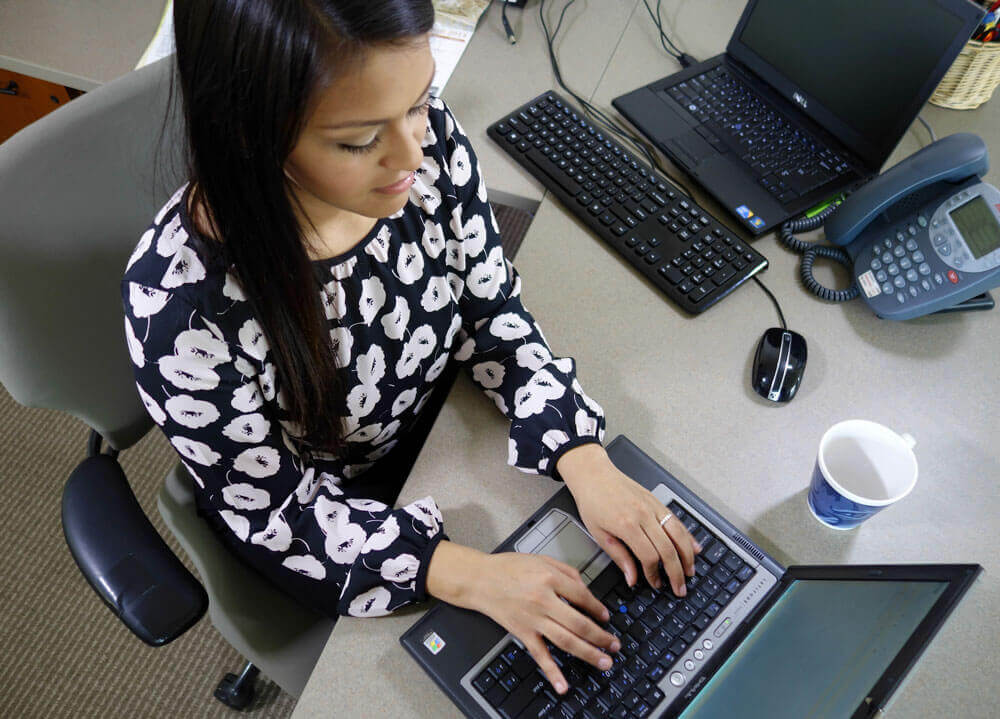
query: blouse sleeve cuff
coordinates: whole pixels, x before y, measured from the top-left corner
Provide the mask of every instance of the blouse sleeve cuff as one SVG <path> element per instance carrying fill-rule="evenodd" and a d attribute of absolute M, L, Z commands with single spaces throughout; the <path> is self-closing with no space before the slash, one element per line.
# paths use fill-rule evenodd
<path fill-rule="evenodd" d="M 600 439 L 595 436 L 587 435 L 576 437 L 558 447 L 552 454 L 549 460 L 548 468 L 550 469 L 550 476 L 557 481 L 563 481 L 556 468 L 559 459 L 568 451 L 577 447 L 589 444 L 601 444 Z"/>
<path fill-rule="evenodd" d="M 427 599 L 426 586 L 427 578 L 427 574 L 431 558 L 439 543 L 448 538 L 444 531 L 439 531 L 435 536 L 431 538 L 425 547 L 419 559 L 419 566 L 415 581 L 415 601 L 422 602 Z"/>

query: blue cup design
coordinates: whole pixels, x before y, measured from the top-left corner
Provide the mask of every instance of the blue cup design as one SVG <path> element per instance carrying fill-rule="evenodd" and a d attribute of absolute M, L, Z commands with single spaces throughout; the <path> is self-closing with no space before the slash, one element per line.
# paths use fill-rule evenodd
<path fill-rule="evenodd" d="M 818 461 L 814 468 L 808 496 L 808 504 L 814 515 L 822 522 L 835 529 L 852 529 L 884 508 L 884 506 L 875 506 L 858 503 L 842 495 L 827 482 L 820 467 Z"/>
<path fill-rule="evenodd" d="M 849 420 L 835 425 L 826 432 L 821 440 L 807 498 L 809 509 L 819 521 L 834 529 L 850 530 L 905 496 L 912 490 L 917 478 L 917 464 L 912 449 L 916 442 L 908 434 L 898 435 L 886 427 L 866 420 Z"/>

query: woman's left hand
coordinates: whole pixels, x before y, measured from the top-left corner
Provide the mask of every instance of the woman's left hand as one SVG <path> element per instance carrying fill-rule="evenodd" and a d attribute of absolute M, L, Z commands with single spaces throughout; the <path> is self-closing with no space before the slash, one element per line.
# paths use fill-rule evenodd
<path fill-rule="evenodd" d="M 633 556 L 638 559 L 647 580 L 654 589 L 661 589 L 660 569 L 661 563 L 676 596 L 686 595 L 685 576 L 694 576 L 694 557 L 701 550 L 678 518 L 673 517 L 661 526 L 660 522 L 670 512 L 654 495 L 616 468 L 601 445 L 593 443 L 573 448 L 561 456 L 557 464 L 557 469 L 573 496 L 581 518 L 593 538 L 621 569 L 629 586 L 634 586 L 638 578 Z"/>

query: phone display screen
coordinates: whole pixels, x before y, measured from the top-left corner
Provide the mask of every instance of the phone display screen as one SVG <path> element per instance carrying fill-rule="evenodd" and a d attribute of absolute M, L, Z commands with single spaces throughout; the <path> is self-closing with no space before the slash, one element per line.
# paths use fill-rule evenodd
<path fill-rule="evenodd" d="M 958 208 L 950 212 L 951 219 L 968 246 L 973 258 L 978 259 L 1000 247 L 1000 225 L 984 199 L 980 196 L 971 200 Z"/>

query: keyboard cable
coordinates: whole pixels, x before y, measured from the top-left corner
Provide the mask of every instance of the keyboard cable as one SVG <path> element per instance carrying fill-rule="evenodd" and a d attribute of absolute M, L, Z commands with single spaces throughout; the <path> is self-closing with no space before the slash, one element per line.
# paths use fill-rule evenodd
<path fill-rule="evenodd" d="M 577 94 L 563 80 L 554 49 L 554 43 L 562 24 L 567 11 L 577 0 L 570 0 L 563 6 L 554 30 L 550 31 L 544 12 L 546 0 L 539 0 L 539 16 L 545 37 L 551 66 L 558 85 L 577 101 L 587 114 L 602 128 L 625 141 L 641 152 L 649 164 L 680 188 L 689 198 L 693 199 L 693 193 L 687 185 L 662 167 L 645 143 L 619 125 L 603 111 Z"/>

